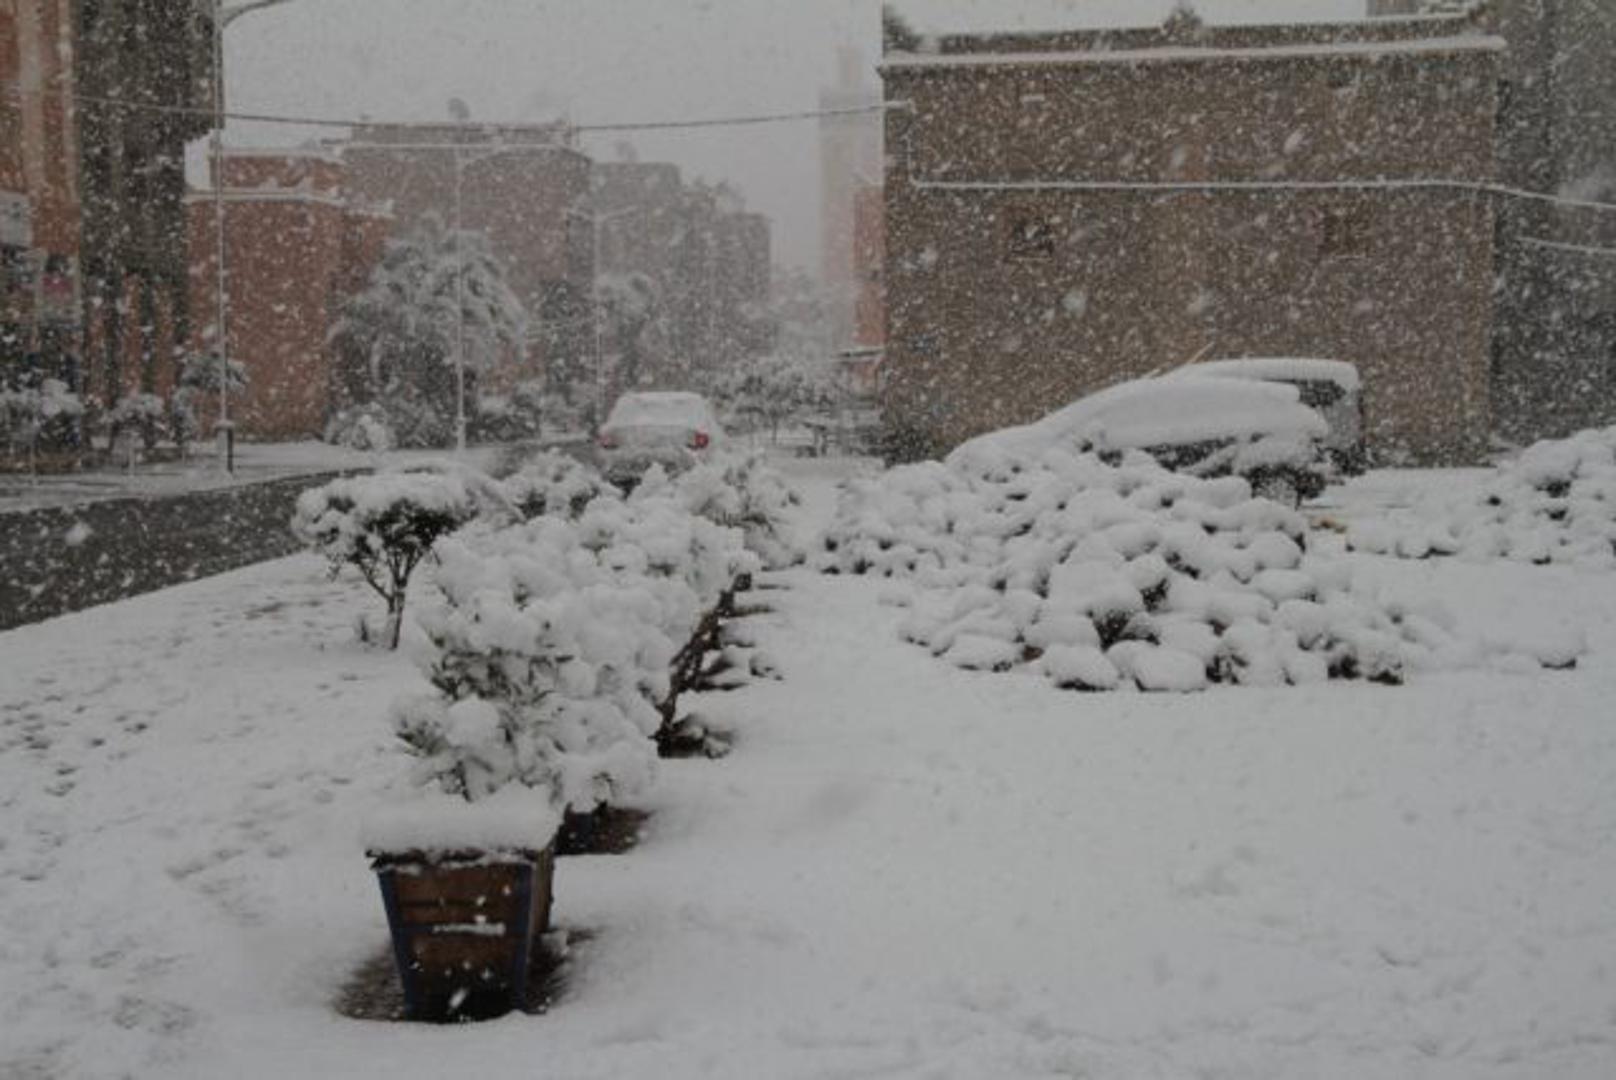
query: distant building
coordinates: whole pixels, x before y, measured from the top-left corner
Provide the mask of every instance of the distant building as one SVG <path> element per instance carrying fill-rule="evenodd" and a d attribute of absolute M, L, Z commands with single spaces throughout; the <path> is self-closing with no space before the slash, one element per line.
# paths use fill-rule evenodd
<path fill-rule="evenodd" d="M 659 332 L 646 346 L 652 351 L 636 371 L 641 385 L 680 389 L 699 384 L 703 378 L 746 356 L 766 351 L 772 342 L 765 313 L 771 282 L 772 224 L 766 216 L 746 210 L 740 196 L 724 184 L 684 183 L 676 165 L 623 160 L 595 164 L 594 207 L 599 216 L 601 267 L 605 274 L 643 274 L 653 285 Z M 612 394 L 625 388 L 613 383 Z"/>
<path fill-rule="evenodd" d="M 1495 130 L 1506 41 L 1468 26 L 1433 35 L 1418 19 L 1327 26 L 1209 27 L 1182 13 L 1160 29 L 943 37 L 921 52 L 898 25 L 890 26 L 883 69 L 887 97 L 886 278 L 889 311 L 883 399 L 889 422 L 915 453 L 941 451 L 981 431 L 1024 422 L 1100 387 L 1209 356 L 1320 356 L 1351 360 L 1363 371 L 1370 445 L 1386 460 L 1476 461 L 1488 443 L 1493 312 Z"/>
<path fill-rule="evenodd" d="M 872 249 L 868 241 L 868 203 L 871 190 L 879 191 L 883 172 L 883 131 L 879 109 L 882 94 L 872 81 L 866 59 L 853 47 L 845 46 L 839 50 L 836 82 L 820 92 L 819 105 L 825 115 L 819 120 L 821 191 L 821 255 L 820 280 L 828 295 L 832 337 L 838 346 L 877 343 L 880 337 L 873 337 L 872 297 L 868 259 Z"/>
<path fill-rule="evenodd" d="M 224 210 L 228 357 L 246 366 L 248 389 L 232 395 L 232 419 L 243 438 L 267 440 L 319 439 L 335 409 L 349 402 L 337 349 L 330 336 L 344 302 L 363 287 L 394 224 L 391 214 L 352 195 L 341 157 L 322 149 L 231 150 L 224 159 Z M 217 254 L 213 192 L 194 192 L 189 200 L 192 308 L 199 314 L 192 345 L 198 352 L 213 347 Z M 204 415 L 213 415 L 213 400 L 205 397 L 200 404 Z"/>
<path fill-rule="evenodd" d="M 854 320 L 852 341 L 856 348 L 876 347 L 884 343 L 886 330 L 885 260 L 886 254 L 884 193 L 880 183 L 864 183 L 854 192 L 853 255 L 855 295 Z"/>

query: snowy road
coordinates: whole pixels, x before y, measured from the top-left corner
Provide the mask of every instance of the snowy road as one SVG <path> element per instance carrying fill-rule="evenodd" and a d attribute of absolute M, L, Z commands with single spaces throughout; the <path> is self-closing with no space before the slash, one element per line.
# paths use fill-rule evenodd
<path fill-rule="evenodd" d="M 382 909 L 357 844 L 358 816 L 399 765 L 381 720 L 386 701 L 416 678 L 405 659 L 359 650 L 346 624 L 370 599 L 301 556 L 0 635 L 0 1077 L 430 1077 L 469 1072 L 552 1077 L 1587 1077 L 1616 1075 L 1616 756 L 1616 579 L 1566 569 L 1364 561 L 1391 586 L 1443 600 L 1468 624 L 1573 623 L 1589 632 L 1590 656 L 1574 673 L 1425 675 L 1402 689 L 1366 685 L 1174 695 L 1064 694 L 1035 677 L 961 673 L 898 641 L 883 584 L 791 572 L 758 630 L 787 676 L 702 703 L 741 731 L 731 759 L 666 765 L 647 841 L 629 856 L 565 860 L 558 873 L 558 922 L 594 933 L 575 960 L 577 976 L 552 1014 L 442 1030 L 343 1020 L 330 1004 L 355 966 L 386 945 Z M 824 508 L 829 474 L 815 466 L 812 503 Z"/>

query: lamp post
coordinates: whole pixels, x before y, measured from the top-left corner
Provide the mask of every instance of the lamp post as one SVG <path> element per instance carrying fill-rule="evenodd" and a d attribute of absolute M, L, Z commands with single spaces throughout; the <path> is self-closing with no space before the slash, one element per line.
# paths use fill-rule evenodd
<path fill-rule="evenodd" d="M 221 0 L 214 0 L 212 36 L 213 64 L 212 92 L 215 121 L 212 144 L 212 178 L 215 236 L 216 283 L 215 338 L 219 361 L 219 434 L 224 443 L 223 463 L 227 473 L 233 473 L 233 441 L 228 412 L 229 359 L 226 306 L 227 283 L 224 198 L 223 193 L 223 153 L 224 105 L 223 32 L 227 21 L 245 13 L 240 9 L 228 14 Z"/>
<path fill-rule="evenodd" d="M 592 277 L 590 293 L 593 330 L 593 350 L 596 402 L 596 428 L 604 421 L 605 401 L 603 326 L 599 288 L 602 258 L 602 224 L 639 212 L 641 208 L 632 206 L 605 213 L 595 210 L 585 211 L 572 207 L 563 208 L 563 215 L 587 222 L 591 228 Z"/>

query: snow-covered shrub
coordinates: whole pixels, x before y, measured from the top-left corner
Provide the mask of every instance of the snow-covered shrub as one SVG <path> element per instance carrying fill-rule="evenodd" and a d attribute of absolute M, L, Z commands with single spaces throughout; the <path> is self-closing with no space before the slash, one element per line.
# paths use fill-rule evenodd
<path fill-rule="evenodd" d="M 377 403 L 367 403 L 338 411 L 329 421 L 324 432 L 324 441 L 330 444 L 361 451 L 387 451 L 394 448 L 395 443 L 385 409 Z"/>
<path fill-rule="evenodd" d="M 0 427 L 12 451 L 24 450 L 32 456 L 41 441 L 53 427 L 71 422 L 85 413 L 83 402 L 65 383 L 55 379 L 42 379 L 37 385 L 16 389 L 0 388 Z"/>
<path fill-rule="evenodd" d="M 1531 661 L 1509 650 L 1463 639 L 1442 618 L 1387 603 L 1355 585 L 1348 563 L 1308 552 L 1306 521 L 1287 507 L 1252 496 L 1248 482 L 1237 477 L 1203 479 L 1167 471 L 1144 454 L 1127 454 L 1115 467 L 1093 456 L 1053 451 L 1033 463 L 1006 459 L 976 463 L 974 474 L 933 463 L 902 467 L 849 485 L 815 563 L 823 571 L 911 578 L 918 589 L 899 633 L 958 667 L 985 670 L 1033 669 L 1063 688 L 1195 691 L 1222 682 L 1256 685 L 1302 684 L 1338 677 L 1399 683 L 1410 668 Z M 1556 666 L 1572 659 L 1556 647 L 1536 659 Z"/>
<path fill-rule="evenodd" d="M 644 480 L 634 494 L 640 498 L 661 497 L 664 482 L 670 487 L 672 496 L 689 512 L 742 532 L 747 549 L 756 555 L 764 569 L 781 569 L 803 561 L 804 553 L 793 534 L 800 497 L 777 471 L 767 464 L 762 454 L 737 454 L 699 465 L 666 482 L 659 470 Z"/>
<path fill-rule="evenodd" d="M 477 439 L 492 442 L 510 442 L 535 438 L 540 435 L 543 398 L 543 385 L 535 381 L 526 381 L 518 384 L 509 394 L 489 394 L 478 397 L 474 418 L 474 434 Z"/>
<path fill-rule="evenodd" d="M 737 573 L 750 564 L 738 535 L 684 512 L 671 499 L 625 501 L 609 496 L 593 500 L 577 520 L 547 515 L 497 532 L 453 538 L 440 545 L 435 598 L 423 605 L 420 623 L 431 645 L 420 658 L 437 695 L 402 702 L 394 712 L 399 734 L 421 760 L 420 779 L 475 801 L 513 782 L 549 791 L 556 806 L 586 813 L 605 801 L 631 795 L 648 780 L 657 750 L 652 739 L 664 724 L 663 704 L 672 696 L 676 658 Z"/>
<path fill-rule="evenodd" d="M 1528 448 L 1513 462 L 1499 469 L 1478 496 L 1468 496 L 1432 507 L 1393 512 L 1382 517 L 1355 522 L 1347 532 L 1347 544 L 1353 550 L 1411 558 L 1454 555 L 1477 560 L 1500 558 L 1535 564 L 1568 563 L 1599 569 L 1616 568 L 1616 427 L 1584 431 L 1564 440 L 1545 440 Z"/>
<path fill-rule="evenodd" d="M 158 441 L 168 411 L 164 400 L 156 394 L 141 392 L 127 395 L 119 399 L 102 417 L 111 442 L 116 443 L 120 435 L 126 432 L 137 432 L 146 450 L 152 449 Z"/>
<path fill-rule="evenodd" d="M 607 485 L 596 470 L 563 453 L 552 451 L 544 451 L 525 460 L 517 471 L 500 481 L 505 496 L 519 511 L 523 517 L 529 519 L 544 515 L 577 517 L 591 501 L 607 490 Z"/>
<path fill-rule="evenodd" d="M 397 648 L 409 580 L 417 565 L 431 552 L 435 542 L 478 516 L 478 502 L 464 475 L 454 471 L 411 471 L 341 478 L 300 494 L 291 524 L 294 536 L 330 561 L 333 575 L 346 565 L 357 568 L 367 583 L 386 602 L 386 624 L 383 632 L 389 648 Z"/>

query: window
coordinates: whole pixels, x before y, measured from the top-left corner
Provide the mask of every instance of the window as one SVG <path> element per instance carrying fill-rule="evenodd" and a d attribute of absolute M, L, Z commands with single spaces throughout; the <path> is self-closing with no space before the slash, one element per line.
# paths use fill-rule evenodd
<path fill-rule="evenodd" d="M 1362 208 L 1331 208 L 1324 211 L 1321 222 L 1320 243 L 1320 256 L 1328 258 L 1354 257 L 1365 254 L 1368 248 L 1369 214 Z"/>
<path fill-rule="evenodd" d="M 1007 257 L 1013 260 L 1037 260 L 1050 258 L 1055 254 L 1056 239 L 1054 226 L 1046 217 L 1029 214 L 1010 215 L 1007 248 Z"/>

